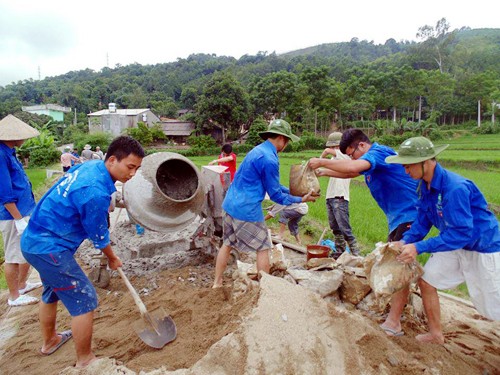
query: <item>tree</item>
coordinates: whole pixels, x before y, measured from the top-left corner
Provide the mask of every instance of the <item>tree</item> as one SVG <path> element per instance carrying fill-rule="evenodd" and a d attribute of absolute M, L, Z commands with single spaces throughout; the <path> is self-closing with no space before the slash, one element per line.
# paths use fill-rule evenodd
<path fill-rule="evenodd" d="M 455 32 L 448 33 L 450 26 L 446 19 L 442 18 L 437 23 L 435 27 L 427 25 L 420 27 L 416 35 L 416 37 L 424 41 L 418 48 L 423 55 L 431 56 L 437 65 L 442 74 L 444 71 L 444 63 L 450 52 L 448 48 L 455 38 Z"/>
<path fill-rule="evenodd" d="M 207 129 L 219 127 L 223 130 L 223 143 L 226 143 L 226 133 L 228 130 L 237 132 L 240 128 L 249 118 L 250 107 L 248 94 L 230 73 L 224 72 L 216 72 L 203 88 L 203 91 L 196 106 L 197 118 L 197 124 Z"/>

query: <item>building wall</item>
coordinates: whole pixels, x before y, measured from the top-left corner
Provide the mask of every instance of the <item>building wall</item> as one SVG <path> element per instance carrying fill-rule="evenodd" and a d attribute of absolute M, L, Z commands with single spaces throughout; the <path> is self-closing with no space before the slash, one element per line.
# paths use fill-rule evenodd
<path fill-rule="evenodd" d="M 63 121 L 64 119 L 64 113 L 62 112 L 52 110 L 48 109 L 41 109 L 39 110 L 30 110 L 25 112 L 27 112 L 36 114 L 41 115 L 47 115 L 51 117 L 56 121 Z"/>
<path fill-rule="evenodd" d="M 147 123 L 148 127 L 152 127 L 156 123 L 160 122 L 159 118 L 150 111 L 148 111 L 143 113 L 135 115 L 122 115 L 118 113 L 111 113 L 100 116 L 93 116 L 89 117 L 89 133 L 100 132 L 104 132 L 112 134 L 114 136 L 118 136 L 124 133 L 127 128 L 136 128 L 139 121 Z M 146 114 L 146 121 L 143 121 L 143 115 Z"/>

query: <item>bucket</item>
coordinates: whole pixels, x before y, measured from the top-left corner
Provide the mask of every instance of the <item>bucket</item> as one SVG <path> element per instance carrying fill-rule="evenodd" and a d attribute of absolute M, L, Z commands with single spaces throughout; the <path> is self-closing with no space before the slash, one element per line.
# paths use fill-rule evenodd
<path fill-rule="evenodd" d="M 322 245 L 307 245 L 307 261 L 308 261 L 313 258 L 324 258 L 328 257 L 331 250 L 330 247 Z"/>

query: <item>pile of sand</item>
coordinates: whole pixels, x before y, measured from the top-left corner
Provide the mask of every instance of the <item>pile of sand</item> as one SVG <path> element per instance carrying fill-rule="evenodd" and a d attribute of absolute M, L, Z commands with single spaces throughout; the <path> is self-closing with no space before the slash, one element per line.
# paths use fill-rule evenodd
<path fill-rule="evenodd" d="M 184 252 L 175 247 L 169 249 L 169 257 L 154 256 L 148 259 L 127 259 L 123 267 L 150 312 L 162 309 L 175 320 L 178 334 L 176 340 L 159 350 L 149 347 L 141 341 L 133 327 L 142 322 L 137 308 L 123 282 L 114 271 L 109 287 L 98 290 L 100 304 L 95 313 L 93 347 L 100 359 L 80 373 L 73 368 L 75 361 L 74 343 L 70 341 L 51 356 L 40 356 L 41 337 L 38 319 L 38 305 L 14 309 L 5 307 L 6 294 L 1 295 L 0 314 L 0 373 L 44 375 L 53 373 L 76 374 L 318 374 L 497 374 L 500 367 L 500 322 L 492 322 L 480 317 L 472 307 L 441 297 L 442 315 L 446 344 L 442 346 L 418 344 L 413 337 L 426 329 L 420 321 L 407 316 L 403 323 L 404 337 L 390 338 L 378 327 L 381 318 L 366 315 L 359 310 L 349 311 L 329 303 L 311 291 L 280 278 L 266 275 L 259 284 L 241 288 L 240 280 L 232 281 L 229 271 L 225 277 L 225 288 L 211 289 L 214 272 L 213 259 L 201 252 Z M 115 237 L 117 248 L 140 245 L 132 227 L 125 225 Z M 82 266 L 89 272 L 90 255 L 96 253 L 87 242 L 80 249 Z M 58 308 L 58 330 L 70 328 L 70 317 L 63 306 Z M 305 255 L 288 252 L 287 257 L 305 263 Z M 40 297 L 41 288 L 30 294 Z"/>

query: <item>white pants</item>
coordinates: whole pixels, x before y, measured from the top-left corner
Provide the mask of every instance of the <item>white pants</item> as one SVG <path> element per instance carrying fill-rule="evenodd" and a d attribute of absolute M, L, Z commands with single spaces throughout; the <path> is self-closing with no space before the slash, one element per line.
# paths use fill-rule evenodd
<path fill-rule="evenodd" d="M 16 229 L 14 220 L 0 220 L 0 231 L 2 234 L 4 245 L 4 255 L 6 263 L 17 264 L 22 264 L 26 262 L 21 252 L 20 240 L 21 238 Z"/>
<path fill-rule="evenodd" d="M 460 249 L 452 251 L 433 253 L 424 267 L 425 272 L 422 279 L 437 289 L 450 289 L 455 287 L 464 282 L 466 282 L 471 299 L 478 312 L 489 319 L 496 320 L 500 320 L 500 252 L 492 253 L 481 253 L 474 251 Z"/>

